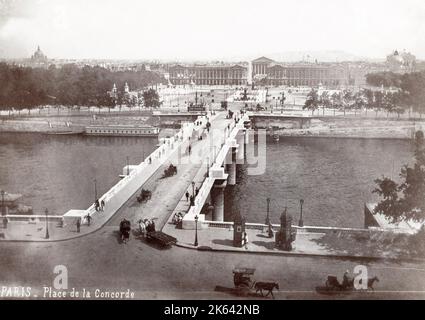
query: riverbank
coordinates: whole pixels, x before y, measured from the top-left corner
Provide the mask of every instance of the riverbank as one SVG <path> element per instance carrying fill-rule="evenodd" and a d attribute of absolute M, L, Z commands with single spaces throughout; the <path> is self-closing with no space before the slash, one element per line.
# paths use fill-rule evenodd
<path fill-rule="evenodd" d="M 254 118 L 254 126 L 258 129 L 266 129 L 269 135 L 284 137 L 320 137 L 343 138 L 389 139 L 412 139 L 416 131 L 425 129 L 425 121 L 421 121 L 400 119 L 364 119 L 342 118 L 330 118 L 324 119 L 303 117 L 293 118 L 278 117 L 274 118 Z"/>
<path fill-rule="evenodd" d="M 413 126 L 409 126 L 405 127 L 383 127 L 375 128 L 365 127 L 333 128 L 320 128 L 298 129 L 291 129 L 269 130 L 268 132 L 270 135 L 282 137 L 310 137 L 345 138 L 368 139 L 403 139 L 408 140 L 413 139 L 414 133 L 418 130 L 424 130 Z"/>
<path fill-rule="evenodd" d="M 61 115 L 24 117 L 14 118 L 2 118 L 0 121 L 0 132 L 17 133 L 44 133 L 49 134 L 62 133 L 75 134 L 84 133 L 87 126 L 98 125 L 120 125 L 124 124 L 129 125 L 138 125 L 155 126 L 159 124 L 159 120 L 150 115 L 145 115 L 123 114 L 120 115 L 96 114 L 90 115 L 82 115 L 69 117 Z"/>

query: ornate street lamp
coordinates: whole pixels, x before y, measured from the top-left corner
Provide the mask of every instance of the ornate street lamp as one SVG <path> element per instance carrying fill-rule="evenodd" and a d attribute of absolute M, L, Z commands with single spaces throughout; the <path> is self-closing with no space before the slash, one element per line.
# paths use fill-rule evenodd
<path fill-rule="evenodd" d="M 271 224 L 270 223 L 269 213 L 270 207 L 270 198 L 268 198 L 266 199 L 267 203 L 267 211 L 265 223 L 267 225 Z"/>
<path fill-rule="evenodd" d="M 96 203 L 97 197 L 97 182 L 95 177 L 94 180 L 94 189 L 95 201 Z"/>
<path fill-rule="evenodd" d="M 46 207 L 45 214 L 46 226 L 46 230 L 45 239 L 49 239 L 49 235 L 48 224 L 48 210 Z"/>
<path fill-rule="evenodd" d="M 194 246 L 197 247 L 198 245 L 197 229 L 198 218 L 197 214 L 194 219 L 195 219 L 195 239 Z"/>
<path fill-rule="evenodd" d="M 303 227 L 303 206 L 304 200 L 302 199 L 300 199 L 300 212 L 299 227 Z"/>

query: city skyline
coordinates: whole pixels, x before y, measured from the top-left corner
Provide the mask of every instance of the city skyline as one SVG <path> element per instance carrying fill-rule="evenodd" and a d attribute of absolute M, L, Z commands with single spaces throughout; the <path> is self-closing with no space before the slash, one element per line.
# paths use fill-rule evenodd
<path fill-rule="evenodd" d="M 396 49 L 411 52 L 419 59 L 425 59 L 425 44 L 420 39 L 425 29 L 425 5 L 417 0 L 411 0 L 403 2 L 375 0 L 340 1 L 328 0 L 317 2 L 304 0 L 279 2 L 274 0 L 259 3 L 251 1 L 230 1 L 198 2 L 187 0 L 176 3 L 164 0 L 152 2 L 127 0 L 121 1 L 106 1 L 92 0 L 88 2 L 61 0 L 57 1 L 45 0 L 30 1 L 22 0 L 1 0 L 0 8 L 0 58 L 26 58 L 30 56 L 38 44 L 50 59 L 90 59 L 201 60 L 245 60 L 256 57 L 300 52 L 321 53 L 328 52 L 361 58 L 382 59 Z"/>

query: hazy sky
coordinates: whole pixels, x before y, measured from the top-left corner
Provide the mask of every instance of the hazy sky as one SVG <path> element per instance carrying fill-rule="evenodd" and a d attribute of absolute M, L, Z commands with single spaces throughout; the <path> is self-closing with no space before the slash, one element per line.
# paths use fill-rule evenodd
<path fill-rule="evenodd" d="M 355 55 L 382 58 L 395 49 L 406 49 L 420 58 L 425 58 L 425 0 L 225 0 L 53 0 L 0 0 L 0 57 L 29 57 L 38 44 L 50 58 L 119 58 L 142 59 L 146 58 L 173 59 L 209 59 L 239 56 L 246 56 L 289 51 L 341 50 Z"/>

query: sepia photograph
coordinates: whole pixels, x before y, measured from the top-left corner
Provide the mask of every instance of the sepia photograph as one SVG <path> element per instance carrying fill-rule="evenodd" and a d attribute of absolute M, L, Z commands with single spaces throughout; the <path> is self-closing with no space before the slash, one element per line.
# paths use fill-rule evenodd
<path fill-rule="evenodd" d="M 425 290 L 425 3 L 421 0 L 178 0 L 0 0 L 0 300 L 157 300 L 169 302 L 157 312 L 168 318 L 231 315 L 261 315 L 260 302 L 289 300 L 424 300 Z M 188 301 L 205 301 L 205 308 Z"/>

